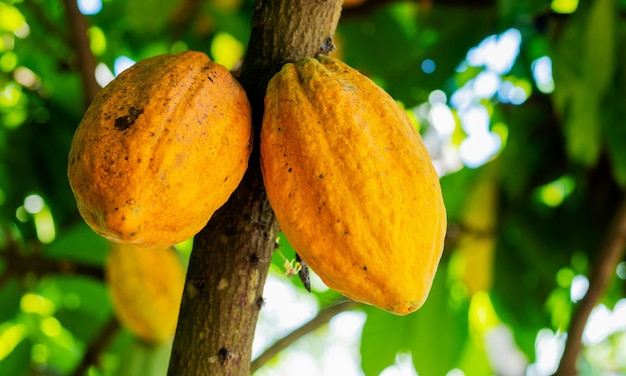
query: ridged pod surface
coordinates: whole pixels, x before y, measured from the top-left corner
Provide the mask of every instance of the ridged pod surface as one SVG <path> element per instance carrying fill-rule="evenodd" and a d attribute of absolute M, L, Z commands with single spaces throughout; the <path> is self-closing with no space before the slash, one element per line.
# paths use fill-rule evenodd
<path fill-rule="evenodd" d="M 140 247 L 128 244 L 113 243 L 105 264 L 105 277 L 115 313 L 119 321 L 131 332 L 148 343 L 155 344 L 163 344 L 172 338 L 175 332 L 185 279 L 184 271 L 180 260 L 175 250 L 170 247 Z"/>
<path fill-rule="evenodd" d="M 271 80 L 267 89 L 261 136 L 261 158 L 263 177 L 268 197 L 282 230 L 296 251 L 328 286 L 355 300 L 371 304 L 399 315 L 407 314 L 422 306 L 430 290 L 442 252 L 446 228 L 446 214 L 438 177 L 428 154 L 414 125 L 401 107 L 383 90 L 366 77 L 337 59 L 320 56 L 286 64 Z"/>
<path fill-rule="evenodd" d="M 252 146 L 251 109 L 245 92 L 229 71 L 200 52 L 189 51 L 171 55 L 160 55 L 140 61 L 120 74 L 99 93 L 88 109 L 76 131 L 69 155 L 68 177 L 81 215 L 95 231 L 112 241 L 151 246 L 168 246 L 190 238 L 200 231 L 217 209 L 223 205 L 238 185 L 246 169 Z"/>

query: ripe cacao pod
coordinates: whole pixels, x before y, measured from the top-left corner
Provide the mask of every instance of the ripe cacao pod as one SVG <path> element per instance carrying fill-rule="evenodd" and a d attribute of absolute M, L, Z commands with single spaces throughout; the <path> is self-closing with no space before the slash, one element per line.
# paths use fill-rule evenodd
<path fill-rule="evenodd" d="M 251 110 L 245 91 L 226 68 L 209 60 L 204 53 L 189 51 L 177 54 L 156 56 L 139 62 L 123 72 L 98 93 L 76 130 L 69 155 L 68 177 L 81 215 L 96 232 L 112 241 L 151 246 L 168 246 L 190 238 L 200 231 L 217 209 L 223 205 L 238 185 L 246 169 L 252 145 Z"/>
<path fill-rule="evenodd" d="M 179 257 L 173 247 L 141 247 L 128 244 L 113 243 L 105 265 L 105 276 L 114 311 L 120 323 L 135 335 L 148 343 L 159 345 L 164 343 L 171 339 L 175 333 L 180 305 L 185 281 L 185 274 Z"/>
<path fill-rule="evenodd" d="M 328 286 L 355 300 L 371 304 L 399 315 L 410 313 L 422 306 L 428 294 L 442 253 L 446 227 L 446 214 L 438 177 L 417 130 L 402 108 L 383 90 L 363 75 L 337 59 L 318 57 L 287 64 L 271 79 L 266 92 L 260 149 L 263 178 L 269 200 L 282 230 L 296 251 Z"/>

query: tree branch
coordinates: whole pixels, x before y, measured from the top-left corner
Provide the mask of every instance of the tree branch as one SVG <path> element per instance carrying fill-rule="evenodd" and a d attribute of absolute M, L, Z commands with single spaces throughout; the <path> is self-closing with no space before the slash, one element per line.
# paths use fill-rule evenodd
<path fill-rule="evenodd" d="M 81 361 L 72 374 L 74 376 L 79 376 L 86 375 L 90 366 L 99 364 L 100 360 L 100 354 L 105 351 L 120 328 L 119 322 L 115 316 L 112 316 L 102 328 L 98 334 L 89 345 Z"/>
<path fill-rule="evenodd" d="M 95 77 L 96 60 L 91 52 L 89 40 L 87 32 L 87 23 L 84 16 L 79 11 L 76 0 L 64 0 L 66 15 L 71 31 L 74 48 L 78 55 L 79 67 L 83 89 L 84 100 L 87 107 L 90 103 L 100 89 Z"/>
<path fill-rule="evenodd" d="M 171 36 L 173 40 L 179 40 L 181 37 L 189 27 L 202 9 L 203 2 L 200 0 L 181 0 L 173 12 L 170 20 L 171 26 Z"/>
<path fill-rule="evenodd" d="M 104 272 L 102 267 L 81 263 L 66 259 L 53 259 L 42 256 L 39 252 L 27 253 L 23 252 L 17 243 L 9 243 L 5 249 L 0 250 L 0 256 L 6 263 L 5 273 L 0 276 L 0 282 L 4 283 L 8 278 L 13 277 L 19 278 L 28 274 L 38 277 L 51 274 L 71 274 L 80 275 L 93 278 L 99 280 L 104 280 Z"/>
<path fill-rule="evenodd" d="M 253 339 L 259 312 L 262 306 L 262 293 L 274 249 L 278 226 L 265 192 L 260 168 L 259 141 L 264 98 L 267 82 L 286 60 L 307 56 L 313 56 L 332 40 L 341 9 L 340 0 L 312 1 L 290 0 L 256 1 L 251 36 L 240 78 L 250 100 L 253 111 L 254 145 L 247 172 L 239 186 L 225 205 L 216 212 L 207 225 L 195 238 L 189 265 L 169 367 L 167 375 L 249 375 Z"/>
<path fill-rule="evenodd" d="M 18 5 L 25 7 L 35 19 L 35 22 L 43 26 L 46 31 L 48 35 L 55 35 L 69 47 L 72 43 L 68 35 L 55 24 L 46 13 L 38 2 L 26 1 Z M 45 45 L 41 47 L 45 47 Z"/>
<path fill-rule="evenodd" d="M 323 325 L 327 323 L 334 317 L 340 313 L 357 308 L 360 304 L 351 300 L 347 300 L 328 307 L 322 310 L 312 319 L 277 341 L 251 362 L 251 374 L 256 371 L 280 352 L 302 337 L 312 332 Z"/>
<path fill-rule="evenodd" d="M 333 40 L 335 32 L 341 13 L 341 1 L 337 0 L 319 1 L 305 1 L 282 0 L 278 1 L 257 1 L 257 8 L 251 21 L 252 30 L 248 48 L 243 65 L 240 79 L 246 90 L 251 102 L 255 119 L 255 133 L 260 135 L 260 128 L 263 111 L 263 102 L 267 85 L 272 76 L 287 62 L 294 61 L 304 57 L 313 57 L 320 52 L 327 52 L 334 47 Z"/>
<path fill-rule="evenodd" d="M 581 338 L 590 313 L 597 303 L 614 275 L 616 266 L 623 257 L 626 246 L 626 197 L 617 209 L 607 233 L 605 241 L 598 253 L 598 258 L 594 264 L 589 278 L 589 288 L 585 296 L 580 302 L 573 314 L 568 332 L 564 353 L 555 376 L 567 376 L 576 375 L 576 361 L 582 348 L 582 342 Z"/>

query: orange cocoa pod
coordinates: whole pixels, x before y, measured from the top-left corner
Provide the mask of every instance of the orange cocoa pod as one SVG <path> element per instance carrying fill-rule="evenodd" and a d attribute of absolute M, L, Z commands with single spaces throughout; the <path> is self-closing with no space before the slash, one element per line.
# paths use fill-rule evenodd
<path fill-rule="evenodd" d="M 211 61 L 204 53 L 189 51 L 171 55 L 160 55 L 140 61 L 120 74 L 97 95 L 76 130 L 69 155 L 68 178 L 82 218 L 98 233 L 111 241 L 150 246 L 168 246 L 190 238 L 200 231 L 217 209 L 223 205 L 238 185 L 246 170 L 252 146 L 251 109 L 245 91 L 227 69 Z"/>
<path fill-rule="evenodd" d="M 400 315 L 408 314 L 422 306 L 430 290 L 442 252 L 447 220 L 439 180 L 428 153 L 416 128 L 403 109 L 383 90 L 366 77 L 337 59 L 319 56 L 287 64 L 271 80 L 266 92 L 260 151 L 263 178 L 269 200 L 282 230 L 296 251 L 328 286 L 355 300 L 367 303 Z"/>

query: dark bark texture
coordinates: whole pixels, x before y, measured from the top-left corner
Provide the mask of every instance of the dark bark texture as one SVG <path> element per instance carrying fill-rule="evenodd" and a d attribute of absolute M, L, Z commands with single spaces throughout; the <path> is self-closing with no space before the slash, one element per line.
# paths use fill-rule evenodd
<path fill-rule="evenodd" d="M 262 293 L 279 229 L 265 193 L 260 168 L 258 148 L 265 90 L 269 79 L 279 70 L 283 63 L 319 53 L 328 53 L 333 48 L 332 40 L 341 10 L 341 0 L 265 0 L 258 0 L 255 6 L 250 41 L 240 78 L 252 105 L 255 134 L 254 147 L 248 170 L 241 183 L 225 205 L 217 211 L 204 229 L 196 236 L 187 274 L 176 334 L 167 375 L 249 375 L 252 345 L 258 314 L 263 305 Z"/>

